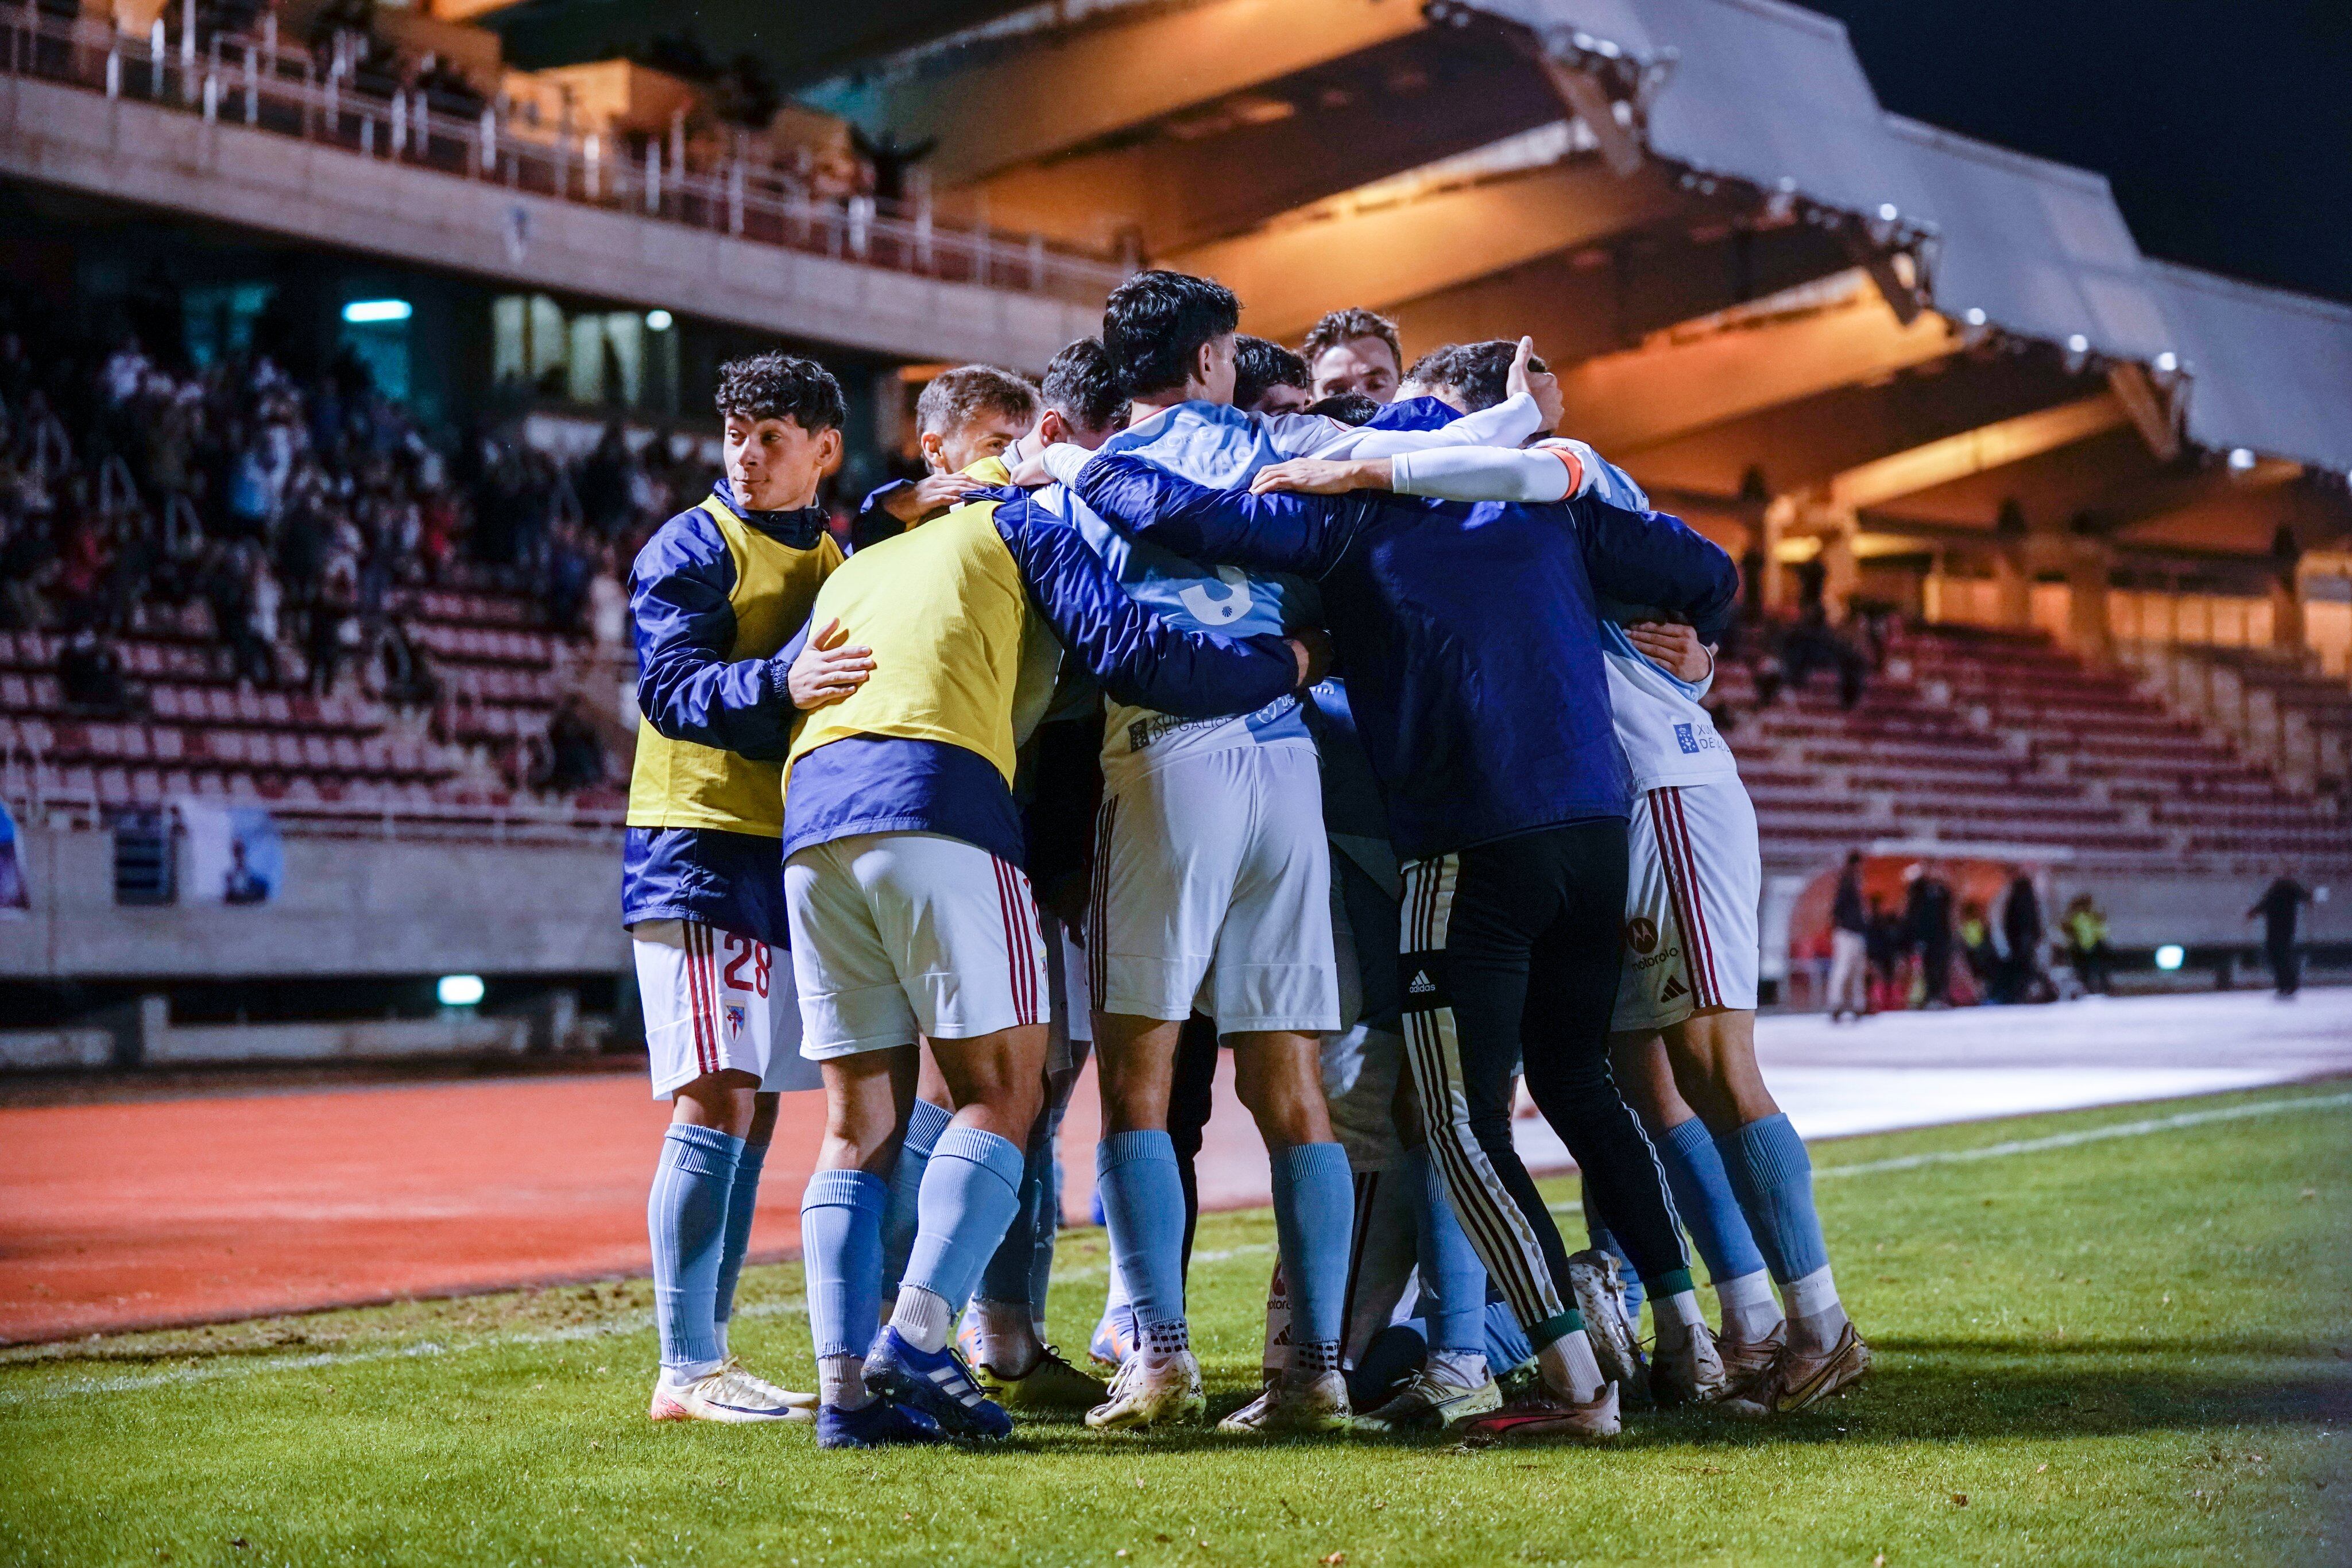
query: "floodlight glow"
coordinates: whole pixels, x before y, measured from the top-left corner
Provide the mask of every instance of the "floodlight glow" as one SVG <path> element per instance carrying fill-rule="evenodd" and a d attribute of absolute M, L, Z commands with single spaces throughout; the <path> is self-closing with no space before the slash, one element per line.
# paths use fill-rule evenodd
<path fill-rule="evenodd" d="M 478 975 L 451 975 L 439 977 L 436 986 L 436 998 L 441 1005 L 448 1007 L 468 1007 L 479 1004 L 486 993 L 485 981 Z"/>
<path fill-rule="evenodd" d="M 2229 468 L 2234 472 L 2248 472 L 2255 466 L 2256 458 L 2252 449 L 2237 446 L 2230 451 L 2227 461 Z"/>
<path fill-rule="evenodd" d="M 379 324 L 409 320 L 414 309 L 407 300 L 395 298 L 352 300 L 343 307 L 341 314 L 345 322 L 354 324 Z"/>
<path fill-rule="evenodd" d="M 2076 333 L 2070 336 L 2067 340 L 2067 347 L 2070 351 L 2080 354 L 2087 351 L 2090 345 L 2087 338 L 2084 334 Z"/>
<path fill-rule="evenodd" d="M 2161 372 L 2171 373 L 2179 369 L 2179 358 L 2173 351 L 2167 350 L 2159 353 L 2153 361 L 2155 369 Z"/>
<path fill-rule="evenodd" d="M 1899 216 L 1899 210 L 1894 203 L 1881 204 L 1878 209 L 1878 215 L 1882 220 L 1893 222 Z"/>
<path fill-rule="evenodd" d="M 1988 319 L 1985 311 L 1980 308 L 1970 308 L 1965 313 L 1965 320 L 1969 326 L 1978 327 L 1984 326 Z"/>
<path fill-rule="evenodd" d="M 2168 972 L 2179 970 L 2185 960 L 2185 951 L 2182 946 L 2176 944 L 2165 944 L 2155 949 L 2154 959 L 2158 969 Z"/>
<path fill-rule="evenodd" d="M 658 332 L 669 330 L 673 324 L 672 314 L 665 309 L 656 308 L 646 313 L 645 319 L 646 326 L 651 330 Z"/>

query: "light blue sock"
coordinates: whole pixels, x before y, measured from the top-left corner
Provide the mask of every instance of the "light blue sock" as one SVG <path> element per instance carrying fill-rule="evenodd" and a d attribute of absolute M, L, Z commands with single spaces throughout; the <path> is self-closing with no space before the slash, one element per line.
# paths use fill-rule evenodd
<path fill-rule="evenodd" d="M 1456 1354 L 1482 1351 L 1486 1346 L 1485 1312 L 1487 1274 L 1456 1215 L 1439 1173 L 1425 1146 L 1406 1152 L 1403 1164 L 1413 1206 L 1419 1275 L 1432 1349 Z"/>
<path fill-rule="evenodd" d="M 734 1174 L 742 1141 L 717 1129 L 683 1124 L 668 1128 L 647 1204 L 661 1362 L 666 1367 L 696 1365 L 722 1360 L 715 1317 L 716 1293 Z"/>
<path fill-rule="evenodd" d="M 1034 1240 L 1029 1301 L 1041 1340 L 1046 1317 L 1049 1285 L 1063 1214 L 1063 1174 L 1058 1154 L 1058 1138 L 1066 1107 L 1057 1106 L 1050 1113 L 1040 1206 Z"/>
<path fill-rule="evenodd" d="M 1718 1283 L 1750 1274 L 1766 1267 L 1714 1137 L 1695 1115 L 1666 1131 L 1655 1144 L 1676 1208 L 1691 1235 L 1714 1282 Z"/>
<path fill-rule="evenodd" d="M 760 1182 L 768 1145 L 746 1143 L 739 1153 L 730 1196 L 724 1241 L 717 1280 L 714 1317 L 721 1329 L 730 1321 L 735 1292 L 745 1258 L 757 1205 Z"/>
<path fill-rule="evenodd" d="M 889 1201 L 889 1185 L 877 1176 L 854 1169 L 816 1171 L 805 1188 L 801 1212 L 804 1284 L 815 1357 L 821 1361 L 829 1356 L 864 1357 L 878 1329 L 883 1218 Z"/>
<path fill-rule="evenodd" d="M 1042 1302 L 1033 1294 L 1041 1228 L 1045 1233 L 1044 1247 L 1049 1259 L 1052 1244 L 1052 1163 L 1051 1118 L 1041 1117 L 1024 1155 L 1019 1184 L 1018 1208 L 1001 1242 L 982 1270 L 975 1291 L 981 1300 L 1030 1304 L 1034 1315 L 1042 1315 Z"/>
<path fill-rule="evenodd" d="M 887 1295 L 898 1290 L 919 1228 L 919 1195 L 929 1160 L 939 1140 L 951 1121 L 951 1113 L 927 1101 L 916 1101 L 898 1159 L 889 1178 L 889 1200 L 883 1222 L 882 1289 Z"/>
<path fill-rule="evenodd" d="M 1139 1339 L 1160 1353 L 1188 1349 L 1181 1255 L 1184 1218 L 1183 1192 L 1172 1141 L 1164 1130 L 1116 1133 L 1103 1137 L 1097 1147 L 1098 1186 L 1120 1278 L 1137 1321 Z"/>
<path fill-rule="evenodd" d="M 1813 1201 L 1810 1159 L 1804 1145 L 1784 1113 L 1775 1113 L 1714 1139 L 1732 1187 L 1749 1223 L 1755 1241 L 1775 1281 L 1784 1287 L 1813 1274 L 1829 1264 L 1826 1249 Z"/>
<path fill-rule="evenodd" d="M 1339 1345 L 1342 1335 L 1354 1212 L 1354 1183 L 1345 1149 L 1336 1141 L 1289 1145 L 1271 1155 L 1273 1204 L 1290 1307 L 1294 1371 L 1305 1376 L 1339 1370 Z"/>
<path fill-rule="evenodd" d="M 982 1270 L 1018 1209 L 1024 1159 L 1022 1149 L 1002 1136 L 968 1126 L 951 1126 L 938 1139 L 919 1194 L 919 1228 L 902 1283 L 901 1295 L 919 1288 L 945 1301 L 950 1323 L 962 1312 Z"/>
<path fill-rule="evenodd" d="M 1533 1359 L 1536 1353 L 1509 1304 L 1501 1301 L 1490 1301 L 1484 1309 L 1485 1348 L 1491 1372 L 1497 1375 Z"/>

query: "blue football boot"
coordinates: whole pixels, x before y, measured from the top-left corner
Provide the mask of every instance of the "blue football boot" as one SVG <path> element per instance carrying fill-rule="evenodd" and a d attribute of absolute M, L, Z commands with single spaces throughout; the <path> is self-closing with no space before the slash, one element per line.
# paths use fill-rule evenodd
<path fill-rule="evenodd" d="M 961 1357 L 950 1347 L 926 1353 L 908 1343 L 895 1328 L 885 1326 L 873 1342 L 863 1369 L 867 1386 L 931 1418 L 950 1436 L 994 1440 L 1009 1437 L 1013 1425 L 1003 1407 L 989 1399 Z"/>
<path fill-rule="evenodd" d="M 948 1439 L 936 1422 L 918 1410 L 911 1410 L 887 1397 L 877 1397 L 860 1408 L 847 1411 L 830 1404 L 820 1407 L 816 1415 L 816 1441 L 820 1449 L 868 1449 L 891 1446 L 942 1443 Z"/>

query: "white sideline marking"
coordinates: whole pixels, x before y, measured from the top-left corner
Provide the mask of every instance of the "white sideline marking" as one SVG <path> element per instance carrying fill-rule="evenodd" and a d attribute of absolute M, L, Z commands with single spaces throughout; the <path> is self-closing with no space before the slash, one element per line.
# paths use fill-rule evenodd
<path fill-rule="evenodd" d="M 124 1393 L 278 1373 L 436 1356 L 488 1349 L 571 1343 L 645 1332 L 655 1326 L 652 1312 L 643 1309 L 595 1322 L 552 1329 L 492 1334 L 450 1345 L 433 1341 L 347 1352 L 322 1352 L 301 1355 L 246 1359 L 216 1358 L 198 1364 L 105 1377 L 78 1379 L 25 1391 L 0 1391 L 0 1406 L 68 1396 Z M 733 1315 L 738 1319 L 779 1317 L 805 1311 L 805 1299 L 794 1298 L 743 1304 Z M 1194 1252 L 1194 1263 L 1213 1263 L 1275 1250 L 1269 1242 Z M 1105 1278 L 1108 1265 L 1093 1265 L 1054 1273 L 1055 1283 Z"/>
<path fill-rule="evenodd" d="M 1982 1160 L 2072 1147 L 2105 1140 L 2144 1135 L 2231 1120 L 2309 1109 L 2324 1109 L 2352 1105 L 2352 1092 L 2264 1102 L 2194 1112 L 1959 1150 L 1939 1151 L 1814 1169 L 1815 1179 L 1874 1174 Z M 1567 1200 L 1549 1206 L 1555 1214 L 1582 1213 L 1579 1200 Z"/>
<path fill-rule="evenodd" d="M 2239 1119 L 2302 1110 L 2338 1107 L 2352 1104 L 2352 1092 L 2258 1103 L 2193 1112 L 1961 1150 L 1939 1151 L 1815 1169 L 1816 1178 L 1856 1176 L 1960 1163 L 2077 1146 L 2104 1140 L 2141 1135 Z"/>
<path fill-rule="evenodd" d="M 642 1332 L 653 1326 L 653 1313 L 642 1310 L 594 1323 L 488 1336 L 449 1346 L 434 1341 L 365 1350 L 250 1360 L 218 1359 L 195 1365 L 110 1377 L 79 1379 L 28 1391 L 0 1391 L 0 1406 L 71 1396 L 129 1392 L 267 1374 L 442 1355 L 485 1349 L 569 1343 Z M 1959 1150 L 1932 1152 L 1816 1169 L 1816 1178 L 1874 1174 L 2030 1154 L 2257 1116 L 2352 1105 L 2352 1092 L 2210 1109 Z M 798 1298 L 746 1304 L 734 1314 L 740 1318 L 767 1318 L 804 1311 L 805 1301 Z M 1212 1263 L 1273 1251 L 1269 1242 L 1194 1252 L 1194 1262 Z M 1106 1264 L 1055 1272 L 1057 1283 L 1105 1277 Z M 1580 1206 L 1568 1202 L 1549 1206 L 1554 1213 L 1568 1213 Z"/>

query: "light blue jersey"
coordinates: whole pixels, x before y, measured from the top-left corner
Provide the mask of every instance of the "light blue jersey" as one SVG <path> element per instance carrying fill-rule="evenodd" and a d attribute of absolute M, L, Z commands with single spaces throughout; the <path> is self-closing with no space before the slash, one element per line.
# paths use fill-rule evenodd
<path fill-rule="evenodd" d="M 1130 595 L 1178 627 L 1244 637 L 1319 623 L 1321 609 L 1314 586 L 1297 576 L 1201 565 L 1159 547 L 1129 541 L 1058 485 L 1041 499 L 1074 524 Z M 1226 405 L 1193 402 L 1112 436 L 1100 451 L 1136 454 L 1183 477 L 1220 489 L 1245 486 L 1260 467 L 1330 446 L 1348 428 L 1318 416 L 1260 417 Z M 1313 746 L 1294 695 L 1250 714 L 1221 719 L 1188 720 L 1114 702 L 1108 706 L 1103 762 L 1112 784 L 1178 757 L 1247 746 Z"/>

